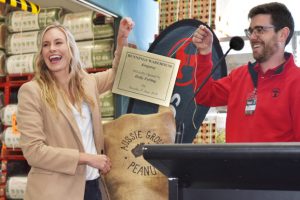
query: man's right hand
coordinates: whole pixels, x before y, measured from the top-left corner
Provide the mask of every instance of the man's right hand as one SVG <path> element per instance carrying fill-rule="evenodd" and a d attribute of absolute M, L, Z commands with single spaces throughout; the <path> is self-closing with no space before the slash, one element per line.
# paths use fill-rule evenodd
<path fill-rule="evenodd" d="M 194 33 L 192 40 L 193 44 L 196 46 L 198 53 L 204 55 L 209 54 L 212 50 L 213 39 L 213 35 L 209 28 L 203 25 L 200 25 L 196 30 Z"/>

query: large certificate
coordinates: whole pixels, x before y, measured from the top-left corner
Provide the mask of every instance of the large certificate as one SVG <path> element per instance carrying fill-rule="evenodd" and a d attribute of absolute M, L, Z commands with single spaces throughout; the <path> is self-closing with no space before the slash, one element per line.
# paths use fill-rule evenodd
<path fill-rule="evenodd" d="M 169 106 L 170 100 L 174 87 L 178 70 L 179 68 L 180 60 L 175 59 L 139 50 L 127 47 L 123 47 L 122 53 L 116 76 L 113 87 L 112 92 L 126 96 L 161 105 L 165 106 Z"/>

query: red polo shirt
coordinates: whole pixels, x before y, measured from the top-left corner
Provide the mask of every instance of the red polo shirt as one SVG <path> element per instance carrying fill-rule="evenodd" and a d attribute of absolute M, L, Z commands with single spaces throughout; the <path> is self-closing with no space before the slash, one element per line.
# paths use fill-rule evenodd
<path fill-rule="evenodd" d="M 242 66 L 232 71 L 227 77 L 217 80 L 210 79 L 199 93 L 196 98 L 197 103 L 209 106 L 222 106 L 227 105 L 226 138 L 226 142 L 277 142 L 300 141 L 300 69 L 295 65 L 293 55 L 286 53 L 286 57 L 287 61 L 282 65 L 263 73 L 258 64 L 251 64 Z M 196 70 L 197 78 L 197 87 L 202 81 L 210 72 L 212 68 L 212 63 L 211 54 L 205 56 L 197 55 L 197 61 L 198 65 Z M 249 115 L 245 115 L 245 108 L 247 99 L 254 89 L 254 84 L 249 71 L 250 67 L 257 77 L 257 97 L 256 108 L 253 114 Z"/>

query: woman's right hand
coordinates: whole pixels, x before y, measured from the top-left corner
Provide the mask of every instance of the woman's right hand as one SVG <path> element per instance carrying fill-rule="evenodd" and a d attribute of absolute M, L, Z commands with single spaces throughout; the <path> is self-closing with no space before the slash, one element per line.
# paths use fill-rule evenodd
<path fill-rule="evenodd" d="M 104 155 L 105 154 L 96 155 L 92 154 L 80 153 L 79 162 L 79 164 L 86 164 L 94 168 L 96 168 L 100 170 L 102 174 L 107 174 L 111 169 L 111 162 L 108 156 Z"/>

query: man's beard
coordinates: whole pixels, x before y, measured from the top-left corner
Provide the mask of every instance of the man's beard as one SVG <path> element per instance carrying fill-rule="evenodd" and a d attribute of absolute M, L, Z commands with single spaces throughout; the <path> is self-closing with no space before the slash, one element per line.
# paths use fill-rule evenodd
<path fill-rule="evenodd" d="M 259 63 L 262 63 L 268 61 L 272 56 L 273 55 L 274 55 L 277 50 L 278 52 L 278 48 L 279 48 L 277 44 L 275 43 L 270 43 L 266 45 L 264 42 L 263 48 L 264 47 L 261 53 L 257 54 L 253 54 L 254 59 Z"/>

